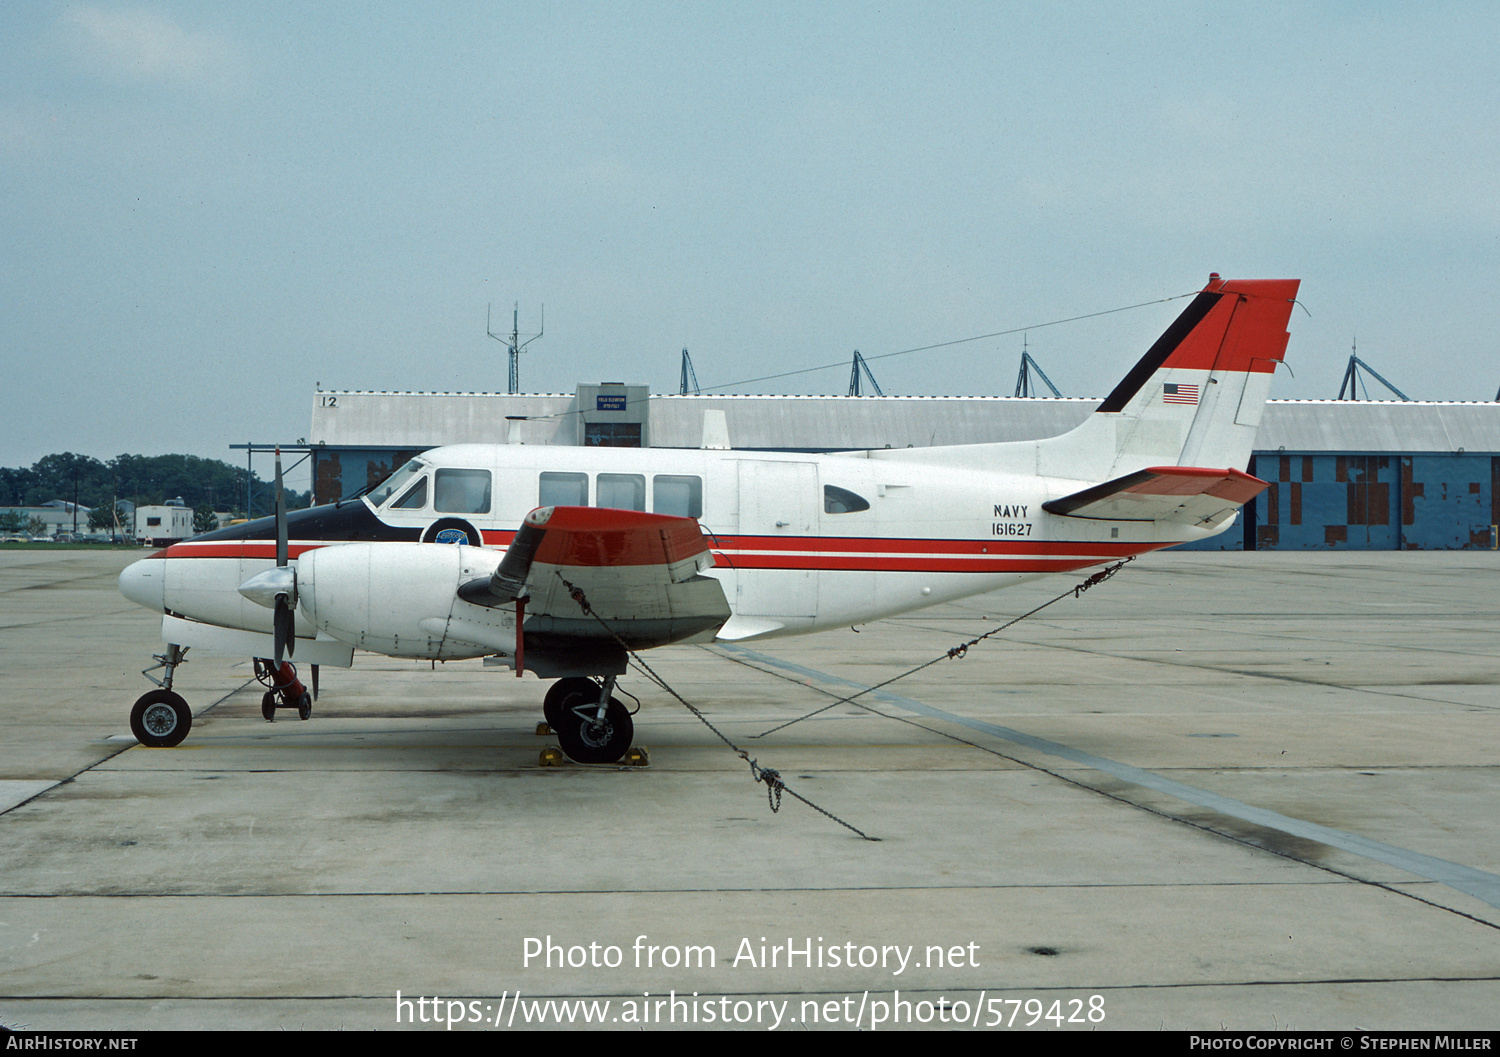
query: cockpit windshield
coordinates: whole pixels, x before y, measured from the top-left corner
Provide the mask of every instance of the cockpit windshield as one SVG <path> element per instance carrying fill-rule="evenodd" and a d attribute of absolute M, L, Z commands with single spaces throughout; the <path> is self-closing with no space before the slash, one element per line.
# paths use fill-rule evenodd
<path fill-rule="evenodd" d="M 426 469 L 427 465 L 419 459 L 413 459 L 390 476 L 366 496 L 371 505 L 377 509 L 385 504 L 393 494 L 400 492 L 415 476 Z"/>

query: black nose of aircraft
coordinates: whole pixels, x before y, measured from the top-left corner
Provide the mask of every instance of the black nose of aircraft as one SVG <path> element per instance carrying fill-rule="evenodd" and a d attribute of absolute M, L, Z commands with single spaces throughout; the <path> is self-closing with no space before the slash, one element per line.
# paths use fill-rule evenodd
<path fill-rule="evenodd" d="M 356 500 L 287 512 L 288 537 L 291 541 L 350 542 L 387 542 L 418 541 L 421 529 L 414 527 L 394 527 L 382 523 L 363 501 Z M 194 542 L 223 542 L 276 539 L 276 518 L 265 517 L 237 525 L 233 525 L 195 538 Z"/>

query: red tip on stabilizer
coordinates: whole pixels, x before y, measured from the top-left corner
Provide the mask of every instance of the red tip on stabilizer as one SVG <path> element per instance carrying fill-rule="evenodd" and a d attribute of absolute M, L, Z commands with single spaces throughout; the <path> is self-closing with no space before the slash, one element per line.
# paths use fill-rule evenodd
<path fill-rule="evenodd" d="M 1165 361 L 1163 367 L 1258 373 L 1272 373 L 1285 354 L 1288 338 L 1287 329 L 1293 304 L 1300 284 L 1299 280 L 1223 280 L 1215 272 L 1202 293 L 1219 296 L 1217 301 Z"/>

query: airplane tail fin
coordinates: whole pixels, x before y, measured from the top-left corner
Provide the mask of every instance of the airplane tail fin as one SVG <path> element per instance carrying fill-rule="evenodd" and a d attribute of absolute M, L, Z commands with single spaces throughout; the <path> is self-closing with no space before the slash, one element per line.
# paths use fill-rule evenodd
<path fill-rule="evenodd" d="M 1039 444 L 1038 469 L 1044 476 L 1114 478 L 1150 467 L 1171 466 L 1238 468 L 1247 464 L 1276 365 L 1282 361 L 1288 341 L 1287 327 L 1299 284 L 1297 280 L 1223 280 L 1216 274 L 1089 418 L 1075 431 Z"/>

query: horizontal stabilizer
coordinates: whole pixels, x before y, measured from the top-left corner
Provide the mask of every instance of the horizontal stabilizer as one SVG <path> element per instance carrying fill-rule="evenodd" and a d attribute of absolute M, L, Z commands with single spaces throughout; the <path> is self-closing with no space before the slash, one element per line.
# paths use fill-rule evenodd
<path fill-rule="evenodd" d="M 1043 504 L 1044 510 L 1056 515 L 1087 519 L 1126 521 L 1169 521 L 1197 525 L 1219 523 L 1270 485 L 1266 482 L 1238 470 L 1174 466 L 1148 468 Z"/>

